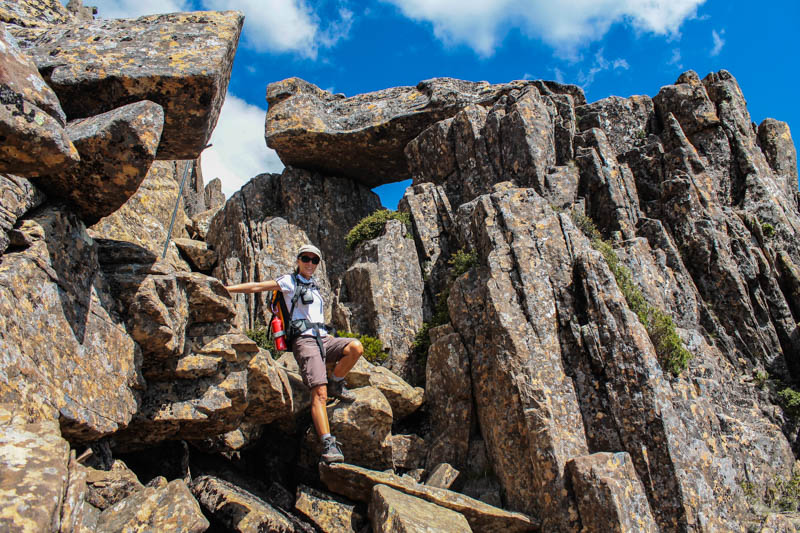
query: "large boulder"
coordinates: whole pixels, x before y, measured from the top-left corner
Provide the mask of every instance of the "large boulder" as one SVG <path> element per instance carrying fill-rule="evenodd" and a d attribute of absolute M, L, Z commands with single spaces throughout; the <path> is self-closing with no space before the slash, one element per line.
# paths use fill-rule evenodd
<path fill-rule="evenodd" d="M 599 453 L 574 459 L 569 462 L 567 467 L 575 493 L 582 524 L 587 530 L 594 531 L 607 530 L 611 531 L 640 532 L 654 533 L 659 531 L 651 512 L 643 486 L 636 473 L 629 455 L 623 452 L 614 454 L 610 453 Z"/>
<path fill-rule="evenodd" d="M 136 362 L 140 350 L 126 331 L 119 305 L 112 295 L 108 280 L 99 267 L 98 246 L 87 234 L 84 226 L 72 212 L 56 207 L 49 207 L 36 212 L 22 223 L 19 230 L 27 243 L 2 256 L 0 273 L 0 400 L 14 403 L 38 419 L 59 419 L 64 436 L 71 440 L 91 440 L 125 427 L 137 409 L 136 389 L 142 385 Z"/>
<path fill-rule="evenodd" d="M 43 80 L 30 58 L 20 51 L 15 40 L 8 32 L 5 25 L 0 24 L 0 60 L 4 66 L 0 76 L 0 133 L 4 141 L 0 149 L 0 172 L 14 173 L 29 176 L 34 176 L 63 171 L 75 165 L 80 158 L 65 129 L 65 115 L 55 94 Z"/>
<path fill-rule="evenodd" d="M 136 19 L 95 20 L 78 26 L 18 27 L 11 29 L 23 50 L 32 57 L 38 68 L 60 99 L 68 119 L 84 118 L 100 114 L 135 101 L 151 100 L 164 108 L 164 131 L 157 155 L 158 159 L 193 159 L 198 157 L 214 129 L 226 92 L 243 19 L 241 12 L 214 12 L 177 13 L 147 16 Z"/>
<path fill-rule="evenodd" d="M 358 533 L 366 524 L 366 519 L 356 508 L 355 504 L 337 496 L 302 485 L 298 485 L 295 509 L 325 533 Z"/>
<path fill-rule="evenodd" d="M 384 533 L 424 531 L 439 531 L 453 533 L 469 533 L 473 531 L 465 518 L 462 514 L 428 502 L 423 499 L 412 496 L 384 485 L 375 485 L 370 503 L 369 511 L 372 530 L 376 533 Z"/>
<path fill-rule="evenodd" d="M 115 109 L 99 115 L 70 122 L 66 130 L 81 156 L 81 162 L 69 170 L 34 178 L 34 182 L 50 196 L 66 200 L 89 226 L 117 210 L 135 193 L 147 174 L 153 160 L 161 138 L 164 115 L 161 106 L 149 101 L 142 101 Z"/>
<path fill-rule="evenodd" d="M 356 363 L 347 376 L 347 383 L 350 388 L 373 386 L 381 392 L 390 404 L 394 422 L 400 421 L 417 410 L 423 404 L 425 392 L 421 387 L 413 387 L 397 375 L 384 367 L 374 365 L 362 357 Z"/>
<path fill-rule="evenodd" d="M 391 407 L 379 390 L 373 387 L 364 387 L 353 390 L 357 400 L 351 403 L 338 402 L 328 407 L 327 411 L 331 432 L 340 444 L 347 462 L 375 469 L 393 468 L 391 435 L 392 417 Z M 311 456 L 308 462 L 316 462 L 321 452 L 321 444 L 313 428 L 309 428 L 305 441 Z"/>
<path fill-rule="evenodd" d="M 330 465 L 320 464 L 319 468 L 321 480 L 331 491 L 354 500 L 367 503 L 371 501 L 374 486 L 383 485 L 406 494 L 459 513 L 465 517 L 473 531 L 505 531 L 512 532 L 535 531 L 540 526 L 538 519 L 516 512 L 512 512 L 491 506 L 458 493 L 443 489 L 421 485 L 406 476 L 401 477 L 394 474 L 374 471 L 348 464 L 334 464 Z"/>
<path fill-rule="evenodd" d="M 268 109 L 265 136 L 269 147 L 275 149 L 284 164 L 349 177 L 370 187 L 411 178 L 403 153 L 407 143 L 429 126 L 454 115 L 469 105 L 491 106 L 506 94 L 534 87 L 538 83 L 521 81 L 495 85 L 484 82 L 472 82 L 448 78 L 437 78 L 420 82 L 416 87 L 398 87 L 346 98 L 342 95 L 334 95 L 298 78 L 291 78 L 268 85 L 267 90 Z M 574 92 L 573 87 L 550 84 L 555 91 Z"/>
<path fill-rule="evenodd" d="M 247 491 L 227 481 L 208 475 L 204 475 L 196 478 L 192 481 L 191 490 L 208 513 L 217 521 L 225 525 L 227 530 L 239 533 L 247 533 L 261 531 L 284 533 L 305 532 L 313 529 L 304 527 L 300 521 L 281 511 Z"/>
<path fill-rule="evenodd" d="M 146 487 L 104 510 L 98 517 L 96 528 L 97 533 L 111 533 L 117 531 L 183 531 L 189 533 L 200 533 L 206 530 L 210 524 L 203 514 L 198 503 L 183 480 L 176 479 L 161 487 Z"/>
<path fill-rule="evenodd" d="M 414 381 L 421 372 L 412 356 L 411 349 L 416 332 L 422 325 L 422 277 L 413 240 L 406 238 L 407 230 L 404 224 L 397 220 L 389 220 L 382 235 L 359 245 L 355 251 L 352 263 L 343 276 L 335 305 L 334 319 L 337 326 L 343 329 L 379 338 L 388 352 L 387 367 L 407 381 Z"/>

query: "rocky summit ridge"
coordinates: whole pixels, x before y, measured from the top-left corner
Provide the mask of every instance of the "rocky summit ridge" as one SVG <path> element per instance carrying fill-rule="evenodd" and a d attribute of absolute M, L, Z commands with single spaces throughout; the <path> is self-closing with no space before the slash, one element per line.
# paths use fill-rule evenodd
<path fill-rule="evenodd" d="M 258 174 L 226 202 L 217 179 L 205 185 L 198 160 L 219 115 L 244 18 L 236 12 L 181 13 L 128 20 L 99 20 L 77 0 L 0 0 L 0 413 L 0 528 L 4 531 L 357 531 L 611 531 L 638 532 L 795 531 L 800 491 L 798 429 L 800 393 L 800 205 L 796 152 L 787 124 L 770 118 L 753 125 L 736 79 L 724 69 L 701 78 L 690 70 L 651 96 L 611 97 L 589 103 L 577 86 L 545 81 L 515 81 L 500 85 L 442 78 L 350 97 L 333 95 L 295 77 L 268 85 L 265 140 L 287 166 L 281 174 Z M 382 345 L 347 376 L 357 400 L 327 407 L 333 432 L 342 444 L 347 464 L 318 466 L 319 445 L 308 417 L 309 398 L 293 357 L 263 348 L 268 295 L 228 295 L 227 284 L 271 279 L 292 269 L 296 248 L 310 240 L 325 256 L 315 276 L 329 304 L 326 319 L 339 329 L 379 339 Z M 371 186 L 413 178 L 400 204 L 400 215 L 356 243 L 349 231 L 382 207 Z M 170 241 L 166 238 L 179 199 Z"/>

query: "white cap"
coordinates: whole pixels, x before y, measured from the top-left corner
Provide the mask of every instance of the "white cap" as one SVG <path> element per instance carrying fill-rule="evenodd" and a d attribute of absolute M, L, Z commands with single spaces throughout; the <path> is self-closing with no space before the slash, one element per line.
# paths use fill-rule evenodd
<path fill-rule="evenodd" d="M 297 257 L 298 257 L 305 252 L 310 252 L 314 254 L 322 260 L 322 254 L 318 248 L 310 244 L 306 244 L 301 247 L 297 253 Z"/>

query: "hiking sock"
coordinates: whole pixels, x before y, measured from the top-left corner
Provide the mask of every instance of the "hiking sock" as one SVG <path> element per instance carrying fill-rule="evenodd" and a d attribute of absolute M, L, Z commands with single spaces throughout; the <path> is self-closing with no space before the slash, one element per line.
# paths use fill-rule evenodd
<path fill-rule="evenodd" d="M 320 439 L 321 441 L 325 441 L 327 439 L 332 437 L 333 436 L 329 433 L 325 433 L 327 434 L 323 434 Z"/>
<path fill-rule="evenodd" d="M 334 382 L 339 382 L 345 379 L 344 377 L 338 377 L 334 374 L 332 373 L 331 377 Z"/>

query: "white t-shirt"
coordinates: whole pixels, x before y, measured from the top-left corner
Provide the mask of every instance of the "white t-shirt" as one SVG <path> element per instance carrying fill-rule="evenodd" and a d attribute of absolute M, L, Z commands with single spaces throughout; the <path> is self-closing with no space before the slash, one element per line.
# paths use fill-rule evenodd
<path fill-rule="evenodd" d="M 324 323 L 324 301 L 316 285 L 308 291 L 313 297 L 312 303 L 306 304 L 302 303 L 302 298 L 298 298 L 292 315 L 291 320 L 302 319 L 317 323 Z M 276 280 L 282 292 L 287 310 L 291 312 L 292 306 L 292 300 L 296 286 L 293 276 L 288 274 L 280 277 Z M 313 335 L 313 328 L 302 332 L 301 335 Z M 325 336 L 328 334 L 322 326 L 319 330 L 321 336 Z M 309 282 L 303 276 L 298 274 L 298 279 L 302 282 Z M 288 328 L 288 323 L 284 326 Z"/>

